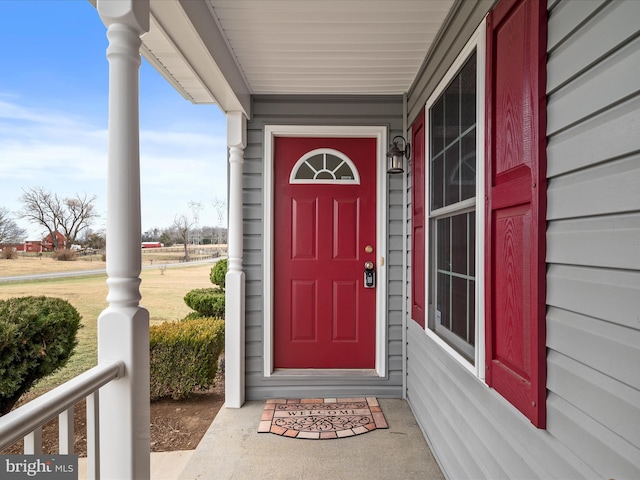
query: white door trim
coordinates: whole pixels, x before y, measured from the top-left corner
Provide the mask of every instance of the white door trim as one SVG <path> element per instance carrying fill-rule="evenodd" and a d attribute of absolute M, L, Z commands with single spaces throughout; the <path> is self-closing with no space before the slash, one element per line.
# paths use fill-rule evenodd
<path fill-rule="evenodd" d="M 273 138 L 278 137 L 335 137 L 358 138 L 375 138 L 377 143 L 376 176 L 376 237 L 378 256 L 376 270 L 376 339 L 375 370 L 378 376 L 385 377 L 387 373 L 387 327 L 386 302 L 387 294 L 386 267 L 387 241 L 386 234 L 387 190 L 387 178 L 385 164 L 387 141 L 387 126 L 324 126 L 302 125 L 266 125 L 264 143 L 264 195 L 263 268 L 264 275 L 263 290 L 264 334 L 263 371 L 264 377 L 270 377 L 273 373 L 273 269 L 274 265 L 273 252 Z"/>

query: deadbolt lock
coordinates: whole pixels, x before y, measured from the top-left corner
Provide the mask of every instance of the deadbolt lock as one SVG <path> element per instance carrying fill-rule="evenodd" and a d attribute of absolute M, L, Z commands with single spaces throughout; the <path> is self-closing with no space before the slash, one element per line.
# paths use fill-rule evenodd
<path fill-rule="evenodd" d="M 374 263 L 370 261 L 366 261 L 364 265 L 364 288 L 375 288 L 375 278 Z"/>

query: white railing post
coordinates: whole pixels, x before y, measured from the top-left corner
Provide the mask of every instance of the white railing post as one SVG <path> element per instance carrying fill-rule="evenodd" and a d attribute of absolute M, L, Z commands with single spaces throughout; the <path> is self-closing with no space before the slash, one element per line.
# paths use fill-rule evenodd
<path fill-rule="evenodd" d="M 59 416 L 59 454 L 72 454 L 74 451 L 74 442 L 75 438 L 74 433 L 74 407 L 72 407 L 62 412 Z"/>
<path fill-rule="evenodd" d="M 109 293 L 107 299 L 109 305 L 98 318 L 98 363 L 116 360 L 124 361 L 124 375 L 101 389 L 99 414 L 100 428 L 100 477 L 106 479 L 133 480 L 148 479 L 150 475 L 149 339 L 149 313 L 139 305 L 140 295 L 141 247 L 140 173 L 139 158 L 139 77 L 141 35 L 149 30 L 149 0 L 98 0 L 97 6 L 100 17 L 107 27 L 109 72 L 109 110 L 106 254 Z"/>
<path fill-rule="evenodd" d="M 42 453 L 42 427 L 38 427 L 24 437 L 24 443 L 23 448 L 24 454 L 29 455 L 36 455 Z"/>
<path fill-rule="evenodd" d="M 87 469 L 87 480 L 100 480 L 100 473 L 99 469 L 100 463 L 99 434 L 99 421 L 98 417 L 99 407 L 99 389 L 86 397 L 86 413 Z"/>
<path fill-rule="evenodd" d="M 245 309 L 245 275 L 242 269 L 243 249 L 242 180 L 244 156 L 244 150 L 246 146 L 246 118 L 242 112 L 229 112 L 227 116 L 227 141 L 229 149 L 229 199 L 228 252 L 228 271 L 226 275 L 225 348 L 225 405 L 229 408 L 238 408 L 243 405 L 245 398 L 245 338 L 244 331 Z"/>

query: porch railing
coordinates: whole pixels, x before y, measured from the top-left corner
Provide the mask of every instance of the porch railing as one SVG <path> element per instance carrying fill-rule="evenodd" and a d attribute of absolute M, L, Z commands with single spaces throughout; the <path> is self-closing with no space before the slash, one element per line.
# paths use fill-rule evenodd
<path fill-rule="evenodd" d="M 42 449 L 42 425 L 59 416 L 59 454 L 72 454 L 74 446 L 74 406 L 86 397 L 87 459 L 87 479 L 98 479 L 100 462 L 99 451 L 99 424 L 98 420 L 99 402 L 99 389 L 111 381 L 122 376 L 124 372 L 124 362 L 118 362 L 100 364 L 0 418 L 0 451 L 24 438 L 24 454 L 40 454 Z"/>

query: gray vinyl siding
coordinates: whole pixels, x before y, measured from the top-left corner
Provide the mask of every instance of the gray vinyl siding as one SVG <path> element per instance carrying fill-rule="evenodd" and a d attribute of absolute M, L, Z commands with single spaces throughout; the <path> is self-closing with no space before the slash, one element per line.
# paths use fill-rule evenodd
<path fill-rule="evenodd" d="M 382 397 L 401 397 L 403 381 L 402 369 L 403 339 L 402 317 L 403 207 L 403 187 L 402 176 L 389 176 L 387 224 L 388 241 L 387 264 L 388 299 L 386 312 L 388 342 L 387 355 L 388 373 L 386 378 L 374 377 L 341 379 L 317 377 L 301 377 L 295 379 L 273 376 L 266 379 L 263 374 L 263 324 L 264 320 L 263 285 L 265 274 L 263 267 L 263 223 L 264 213 L 263 182 L 263 146 L 265 125 L 365 125 L 388 126 L 389 139 L 402 134 L 402 96 L 360 96 L 356 97 L 330 96 L 254 96 L 253 101 L 253 117 L 248 124 L 243 174 L 244 248 L 243 266 L 246 276 L 246 310 L 245 321 L 246 397 L 250 400 L 273 398 L 323 397 L 332 396 L 341 397 L 371 395 Z"/>
<path fill-rule="evenodd" d="M 458 0 L 455 4 L 437 37 L 433 48 L 429 51 L 416 79 L 408 92 L 408 121 L 411 125 L 442 78 L 465 45 L 496 0 L 480 0 L 474 1 Z"/>
<path fill-rule="evenodd" d="M 547 181 L 547 430 L 538 430 L 504 399 L 461 366 L 428 337 L 416 323 L 408 320 L 407 398 L 447 478 L 597 478 L 640 479 L 640 239 L 640 37 L 640 1 L 616 1 L 549 0 L 547 86 Z M 442 62 L 424 71 L 425 80 L 417 80 L 416 85 L 437 83 L 443 69 Z M 417 95 L 409 110 L 417 113 L 424 103 L 425 95 Z M 446 58 L 449 65 L 455 52 Z"/>

